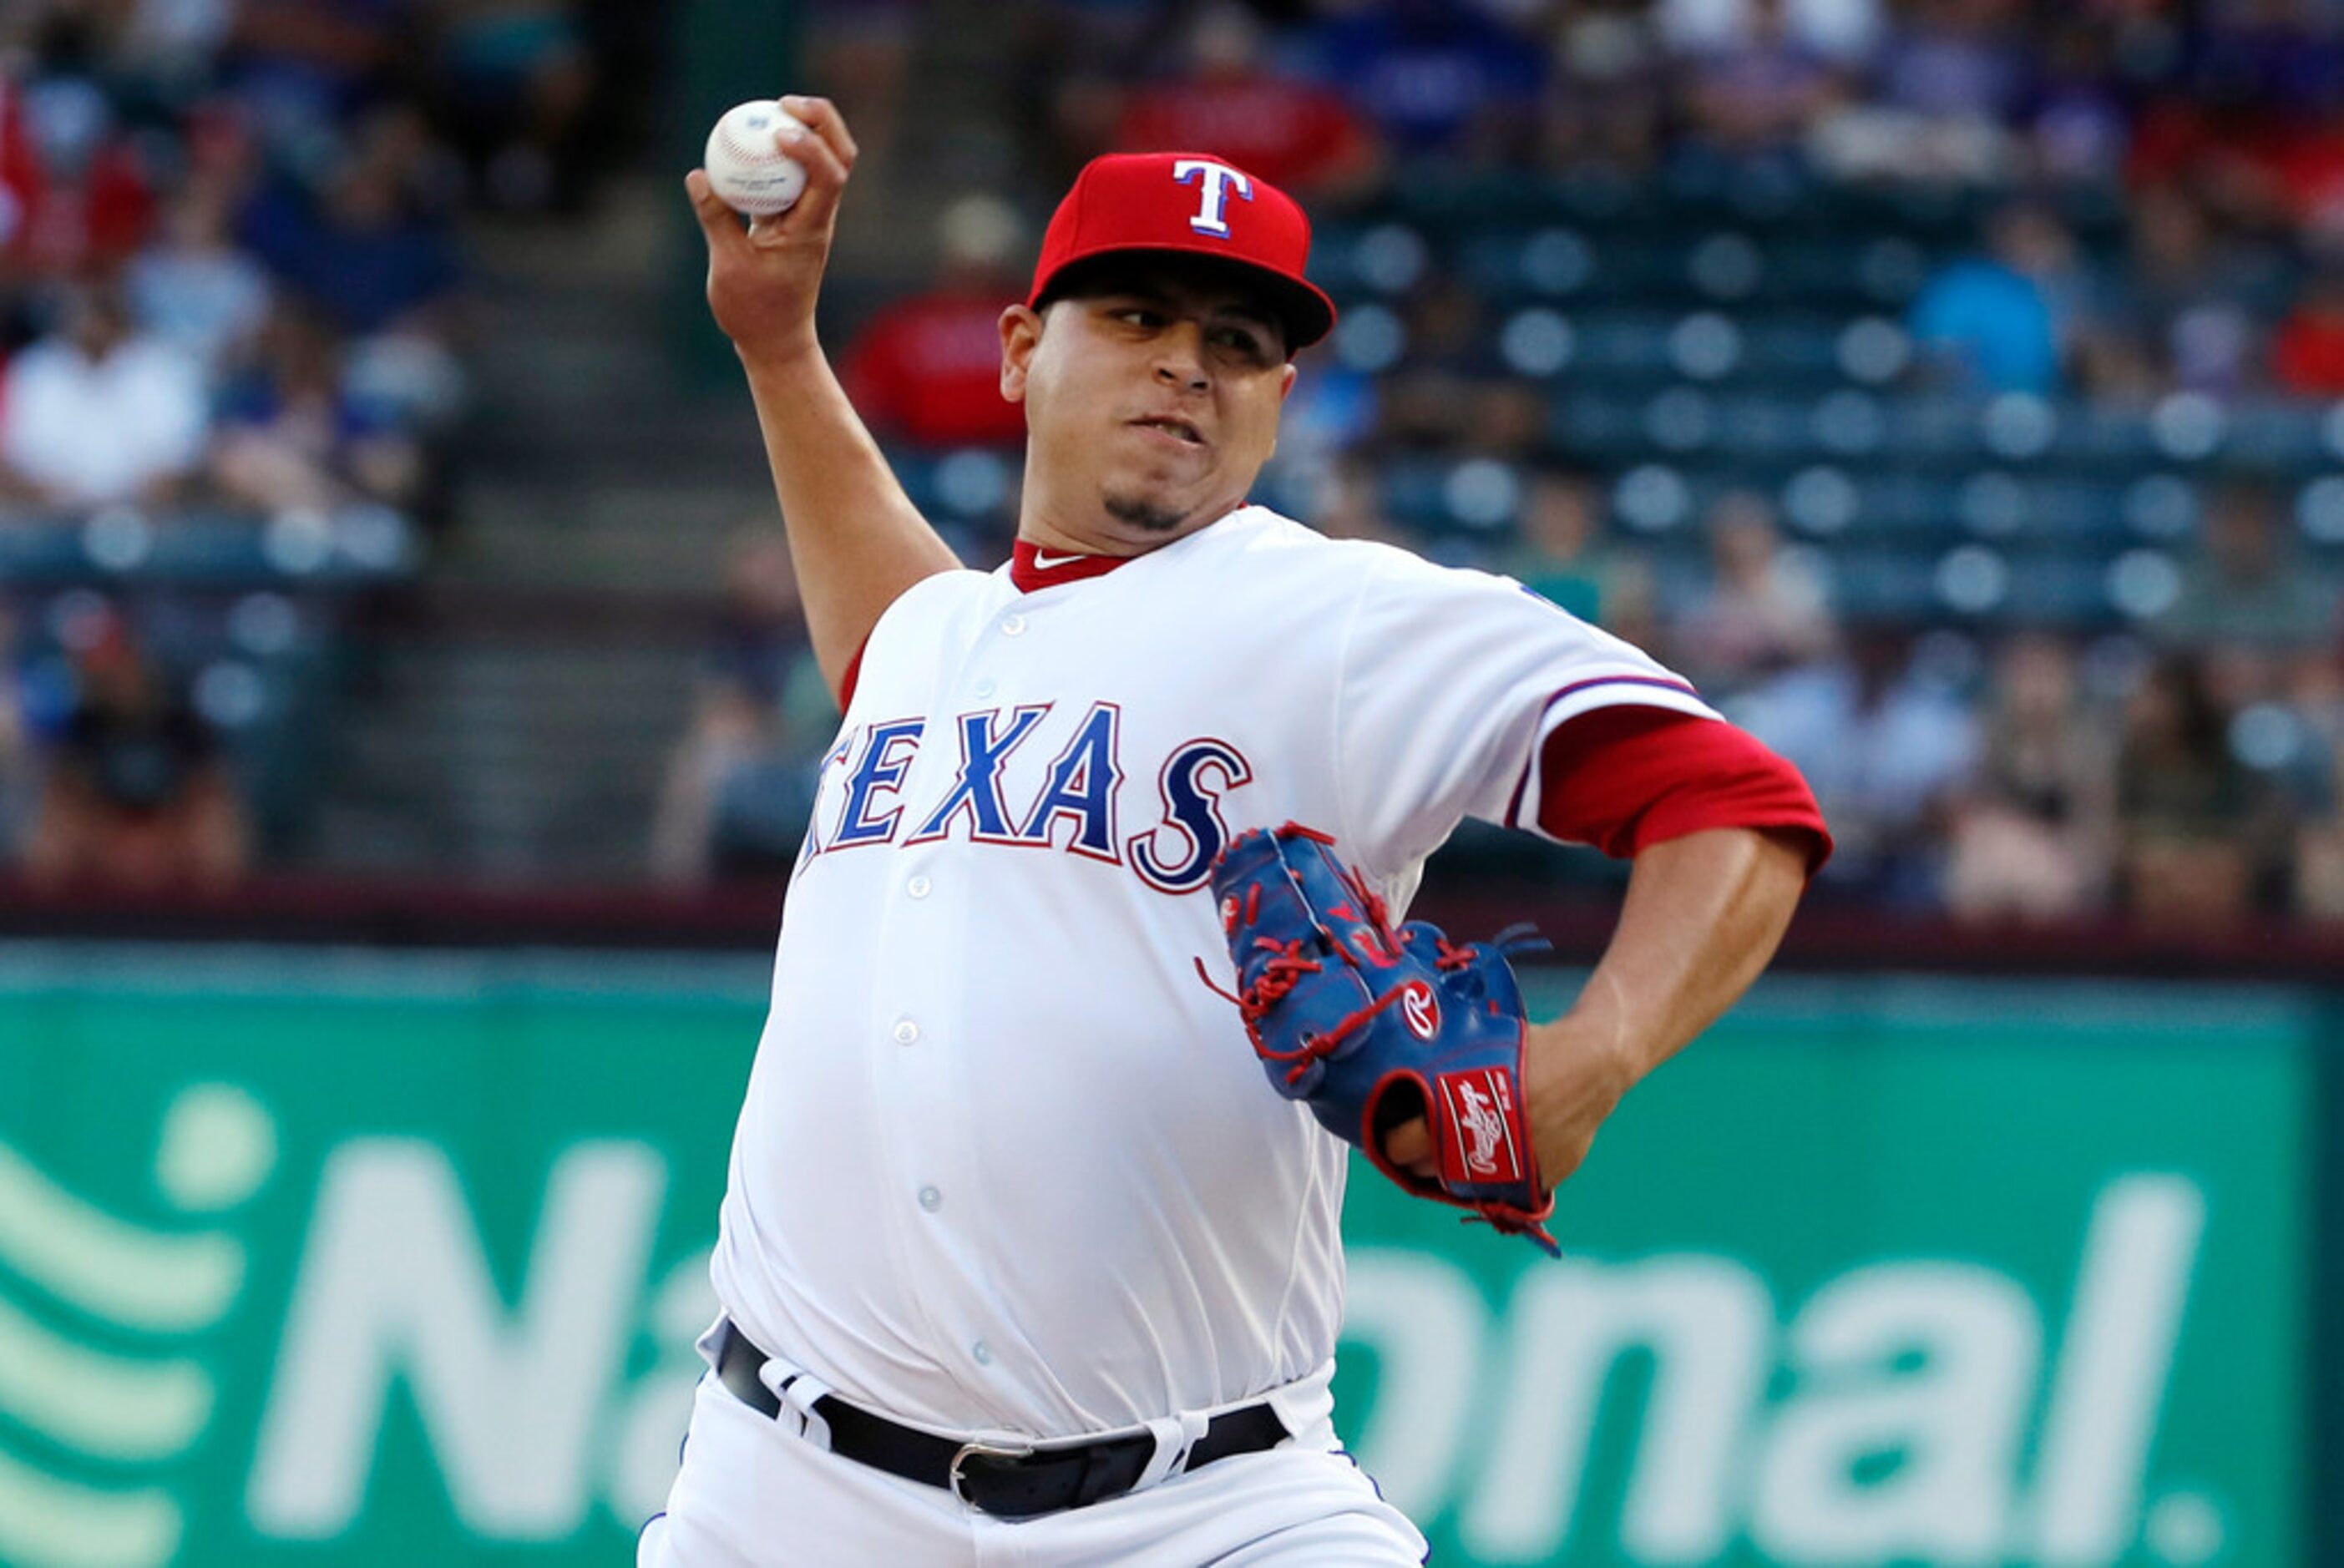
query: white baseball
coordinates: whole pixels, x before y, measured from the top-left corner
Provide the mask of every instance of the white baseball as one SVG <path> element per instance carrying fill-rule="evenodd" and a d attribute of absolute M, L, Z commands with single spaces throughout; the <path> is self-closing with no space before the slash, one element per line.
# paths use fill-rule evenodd
<path fill-rule="evenodd" d="M 718 120 L 706 143 L 703 164 L 714 193 L 735 211 L 751 217 L 769 217 L 786 211 L 798 200 L 807 180 L 803 164 L 780 151 L 775 137 L 783 127 L 800 124 L 773 100 L 754 100 L 733 106 Z"/>

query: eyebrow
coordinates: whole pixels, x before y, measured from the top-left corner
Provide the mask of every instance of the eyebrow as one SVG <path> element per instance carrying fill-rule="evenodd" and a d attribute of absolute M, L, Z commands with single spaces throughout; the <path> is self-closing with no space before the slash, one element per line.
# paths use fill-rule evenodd
<path fill-rule="evenodd" d="M 1239 297 L 1232 297 L 1226 301 L 1205 305 L 1205 315 L 1232 318 L 1278 339 L 1282 324 L 1275 314 Z M 1168 307 L 1197 304 L 1196 298 L 1157 281 L 1135 280 L 1101 290 L 1104 297 L 1135 298 L 1149 304 Z"/>

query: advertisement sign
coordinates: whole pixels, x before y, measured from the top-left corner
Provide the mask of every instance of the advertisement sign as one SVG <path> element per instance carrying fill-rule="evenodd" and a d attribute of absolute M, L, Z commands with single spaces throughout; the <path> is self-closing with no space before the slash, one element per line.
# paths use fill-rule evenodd
<path fill-rule="evenodd" d="M 2304 1455 L 2307 1030 L 2286 1000 L 2174 989 L 2145 1001 L 2056 985 L 1955 989 L 1874 982 L 1773 986 L 1631 1098 L 1561 1203 L 1561 1264 L 1356 1171 L 1347 1223 L 1353 1269 L 1337 1419 L 1387 1493 L 1425 1524 L 1440 1563 L 2292 1563 L 2299 1559 Z M 263 951 L 206 963 L 65 948 L 0 966 L 0 1563 L 18 1568 L 619 1563 L 666 1491 L 697 1365 L 689 1344 L 713 1310 L 704 1273 L 730 1137 L 763 1006 L 762 965 L 672 960 L 365 959 Z"/>

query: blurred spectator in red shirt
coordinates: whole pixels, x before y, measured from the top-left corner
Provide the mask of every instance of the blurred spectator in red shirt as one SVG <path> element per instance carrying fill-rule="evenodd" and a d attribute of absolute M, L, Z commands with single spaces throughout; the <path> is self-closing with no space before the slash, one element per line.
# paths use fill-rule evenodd
<path fill-rule="evenodd" d="M 844 380 L 861 415 L 884 437 L 927 447 L 1008 446 L 1024 441 L 1024 410 L 1004 399 L 1000 388 L 1000 312 L 1025 292 L 1016 266 L 1025 246 L 1024 229 L 1013 209 L 996 197 L 976 193 L 948 205 L 939 224 L 941 256 L 931 287 L 879 312 L 851 342 L 844 359 Z"/>
<path fill-rule="evenodd" d="M 1262 67 L 1260 27 L 1247 12 L 1229 5 L 1205 10 L 1189 34 L 1187 75 L 1142 86 L 1130 97 L 1120 118 L 1116 139 L 1122 150 L 1148 151 L 1194 149 L 1211 152 L 1275 185 L 1323 202 L 1364 194 L 1379 178 L 1380 159 L 1373 136 L 1337 94 L 1311 82 L 1275 74 Z"/>
<path fill-rule="evenodd" d="M 0 283 L 28 269 L 31 218 L 42 187 L 41 168 L 25 123 L 23 93 L 19 85 L 5 73 L 0 73 Z"/>
<path fill-rule="evenodd" d="M 59 10 L 49 15 L 37 32 L 34 59 L 14 84 L 0 79 L 0 239 L 16 270 L 60 278 L 119 263 L 141 244 L 154 218 L 154 198 L 136 153 L 119 132 L 115 110 L 99 81 L 95 21 L 76 13 Z"/>
<path fill-rule="evenodd" d="M 2315 273 L 2276 332 L 2271 349 L 2271 370 L 2274 380 L 2286 390 L 2304 395 L 2326 397 L 2344 396 L 2344 271 L 2331 267 Z"/>

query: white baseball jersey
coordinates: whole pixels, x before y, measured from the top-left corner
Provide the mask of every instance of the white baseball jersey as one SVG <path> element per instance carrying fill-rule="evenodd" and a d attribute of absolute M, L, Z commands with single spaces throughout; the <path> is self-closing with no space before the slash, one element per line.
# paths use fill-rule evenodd
<path fill-rule="evenodd" d="M 1325 831 L 1399 912 L 1425 859 L 1466 815 L 1530 824 L 1541 735 L 1591 707 L 1629 703 L 1711 715 L 1681 678 L 1502 577 L 1438 568 L 1395 548 L 1329 539 L 1260 508 L 1248 508 L 1103 574 L 1020 591 L 1008 569 L 930 577 L 892 604 L 871 634 L 785 905 L 771 1008 L 738 1127 L 713 1273 L 720 1299 L 748 1336 L 872 1411 L 943 1431 L 1075 1435 L 1230 1403 L 1326 1370 L 1340 1327 L 1343 1269 L 1338 1229 L 1349 1148 L 1270 1087 L 1231 1006 L 1198 977 L 1197 960 L 1225 986 L 1232 978 L 1207 872 L 1232 834 L 1294 820 Z"/>

